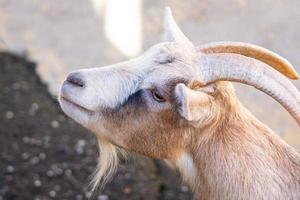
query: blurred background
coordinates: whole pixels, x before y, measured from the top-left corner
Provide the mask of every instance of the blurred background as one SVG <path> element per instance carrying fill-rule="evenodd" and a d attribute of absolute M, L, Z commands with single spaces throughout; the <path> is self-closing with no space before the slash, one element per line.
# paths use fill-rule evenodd
<path fill-rule="evenodd" d="M 276 52 L 290 61 L 300 73 L 300 1 L 296 0 L 157 0 L 63 0 L 0 0 L 0 157 L 0 200 L 13 199 L 74 199 L 78 200 L 90 198 L 88 190 L 88 177 L 96 166 L 97 150 L 95 138 L 66 117 L 60 110 L 55 99 L 60 85 L 69 72 L 76 69 L 102 66 L 125 60 L 141 54 L 144 50 L 161 41 L 161 34 L 163 30 L 163 12 L 166 5 L 172 8 L 174 17 L 185 34 L 197 45 L 217 41 L 239 41 L 257 44 Z M 137 156 L 127 163 L 123 161 L 116 176 L 103 191 L 94 195 L 92 199 L 102 200 L 115 199 L 193 199 L 186 186 L 182 185 L 176 174 L 167 169 L 161 162 Z M 300 131 L 295 121 L 278 103 L 266 95 L 248 86 L 236 84 L 237 92 L 242 101 L 259 119 L 267 124 L 286 141 L 293 146 L 300 150 Z M 300 89 L 300 81 L 293 81 L 297 88 Z"/>

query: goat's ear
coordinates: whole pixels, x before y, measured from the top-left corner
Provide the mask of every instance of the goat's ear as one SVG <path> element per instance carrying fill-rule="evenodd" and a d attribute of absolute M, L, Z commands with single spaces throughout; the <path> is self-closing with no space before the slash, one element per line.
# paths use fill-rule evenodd
<path fill-rule="evenodd" d="M 181 116 L 185 118 L 187 120 L 191 122 L 199 122 L 209 114 L 212 97 L 212 96 L 208 94 L 214 92 L 214 86 L 209 86 L 199 89 L 191 89 L 185 85 L 181 83 L 175 86 L 175 93 L 178 103 L 178 110 Z"/>
<path fill-rule="evenodd" d="M 165 27 L 164 38 L 165 40 L 171 42 L 177 42 L 190 43 L 189 39 L 185 36 L 176 23 L 173 17 L 170 7 L 166 7 L 165 10 L 164 29 Z"/>

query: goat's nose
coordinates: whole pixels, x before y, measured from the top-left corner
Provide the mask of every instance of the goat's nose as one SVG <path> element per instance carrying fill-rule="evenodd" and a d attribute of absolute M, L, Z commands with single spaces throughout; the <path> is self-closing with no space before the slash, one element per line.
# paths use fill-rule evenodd
<path fill-rule="evenodd" d="M 82 78 L 78 72 L 72 72 L 74 73 L 70 73 L 67 78 L 67 82 L 68 82 L 73 85 L 77 87 L 84 87 L 85 84 Z"/>

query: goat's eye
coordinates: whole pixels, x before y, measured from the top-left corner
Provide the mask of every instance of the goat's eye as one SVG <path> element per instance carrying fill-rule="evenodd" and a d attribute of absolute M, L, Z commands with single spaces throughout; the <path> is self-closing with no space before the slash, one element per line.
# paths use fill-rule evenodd
<path fill-rule="evenodd" d="M 165 102 L 166 101 L 164 97 L 156 90 L 151 90 L 151 93 L 154 100 L 158 102 Z"/>

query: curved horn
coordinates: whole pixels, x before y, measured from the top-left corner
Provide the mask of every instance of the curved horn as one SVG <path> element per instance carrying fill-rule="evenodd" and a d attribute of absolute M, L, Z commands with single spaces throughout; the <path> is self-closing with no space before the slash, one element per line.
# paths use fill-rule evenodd
<path fill-rule="evenodd" d="M 253 86 L 269 95 L 279 102 L 296 120 L 300 126 L 300 94 L 296 87 L 287 79 L 281 74 L 266 64 L 253 58 L 247 57 L 242 55 L 226 53 L 219 53 L 217 54 L 203 54 L 200 58 L 199 64 L 199 68 L 202 80 L 203 81 L 208 84 L 209 83 L 221 80 L 239 82 L 247 84 Z"/>
<path fill-rule="evenodd" d="M 168 41 L 172 41 L 185 42 L 190 43 L 189 39 L 185 36 L 176 23 L 172 14 L 170 7 L 166 7 L 165 10 L 165 25 L 164 23 L 165 29 L 165 37 Z"/>
<path fill-rule="evenodd" d="M 298 73 L 297 73 L 293 67 L 287 60 L 275 53 L 259 46 L 251 44 L 239 42 L 218 42 L 216 43 L 211 43 L 199 46 L 198 49 L 200 51 L 207 54 L 212 53 L 234 53 L 239 54 L 259 60 L 269 65 L 286 76 L 291 79 L 298 79 L 299 77 Z"/>

